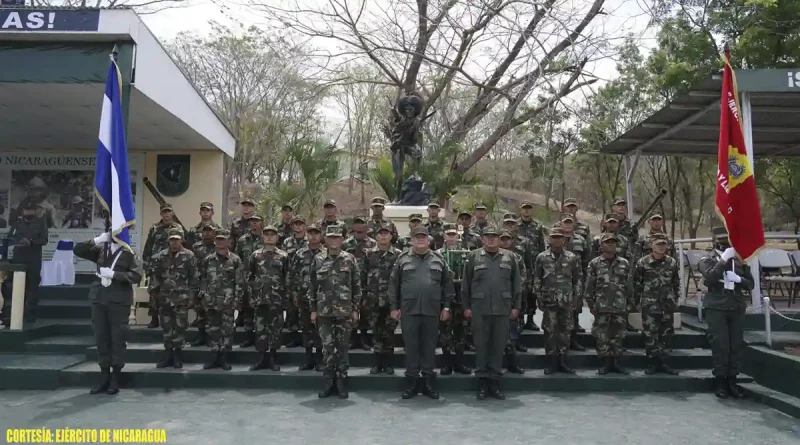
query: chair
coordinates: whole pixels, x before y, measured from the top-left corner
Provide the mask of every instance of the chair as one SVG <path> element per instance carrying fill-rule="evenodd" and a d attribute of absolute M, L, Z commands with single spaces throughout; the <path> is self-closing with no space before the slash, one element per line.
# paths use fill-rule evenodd
<path fill-rule="evenodd" d="M 41 275 L 41 286 L 71 285 L 75 285 L 75 270 L 73 248 L 73 240 L 60 240 L 51 260 L 42 262 Z"/>
<path fill-rule="evenodd" d="M 780 249 L 763 249 L 759 254 L 758 258 L 761 270 L 761 280 L 764 285 L 764 294 L 772 298 L 771 290 L 777 289 L 782 297 L 787 297 L 789 307 L 795 298 L 800 281 L 800 277 L 796 272 L 796 266 L 793 261 L 792 254 Z"/>
<path fill-rule="evenodd" d="M 699 271 L 699 263 L 702 258 L 708 254 L 704 251 L 700 250 L 684 250 L 684 259 L 687 270 L 684 294 L 688 295 L 690 280 L 691 279 L 694 283 L 696 291 L 701 289 L 702 277 Z"/>

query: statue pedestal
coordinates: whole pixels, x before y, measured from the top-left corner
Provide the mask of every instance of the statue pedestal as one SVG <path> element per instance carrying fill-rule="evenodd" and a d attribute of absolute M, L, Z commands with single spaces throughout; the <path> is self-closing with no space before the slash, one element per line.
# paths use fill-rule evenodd
<path fill-rule="evenodd" d="M 427 205 L 423 206 L 406 206 L 394 204 L 386 204 L 384 210 L 384 218 L 393 222 L 397 228 L 399 237 L 401 237 L 409 234 L 408 222 L 411 214 L 421 214 L 423 219 L 427 219 Z M 441 209 L 439 214 L 440 218 L 444 219 L 446 214 L 445 210 Z"/>

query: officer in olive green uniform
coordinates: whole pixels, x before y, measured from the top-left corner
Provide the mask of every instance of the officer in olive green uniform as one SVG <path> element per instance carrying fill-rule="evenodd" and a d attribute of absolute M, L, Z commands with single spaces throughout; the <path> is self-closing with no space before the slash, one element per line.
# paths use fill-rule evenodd
<path fill-rule="evenodd" d="M 198 266 L 208 256 L 216 252 L 215 237 L 217 228 L 211 223 L 206 223 L 202 228 L 200 241 L 193 244 L 192 249 L 196 254 Z M 197 300 L 192 303 L 196 314 L 196 319 L 189 327 L 197 327 L 199 333 L 198 338 L 190 344 L 193 347 L 204 346 L 207 342 L 207 319 L 205 310 L 202 303 L 201 298 L 198 293 Z"/>
<path fill-rule="evenodd" d="M 198 242 L 202 241 L 202 231 L 205 226 L 210 225 L 215 231 L 222 228 L 221 226 L 213 221 L 214 211 L 213 203 L 207 201 L 201 203 L 199 213 L 201 220 L 199 223 L 187 231 L 187 242 L 193 245 Z"/>
<path fill-rule="evenodd" d="M 424 227 L 416 227 L 411 231 L 412 247 L 399 256 L 395 264 L 390 279 L 388 294 L 393 318 L 398 321 L 402 318 L 402 330 L 406 356 L 406 367 L 405 376 L 407 387 L 401 398 L 408 399 L 420 392 L 433 399 L 438 399 L 439 395 L 435 387 L 435 350 L 437 345 L 439 320 L 447 320 L 450 315 L 450 303 L 454 297 L 454 290 L 450 271 L 442 256 L 431 250 L 428 230 Z"/>
<path fill-rule="evenodd" d="M 433 240 L 433 244 L 430 249 L 440 249 L 444 244 L 444 221 L 439 216 L 441 209 L 438 202 L 433 201 L 429 203 L 427 208 L 428 216 L 427 221 L 422 225 L 427 228 L 429 233 Z"/>
<path fill-rule="evenodd" d="M 77 257 L 96 263 L 99 267 L 100 278 L 92 283 L 89 294 L 89 299 L 92 303 L 92 322 L 98 354 L 98 361 L 103 377 L 101 384 L 90 391 L 91 395 L 105 392 L 112 395 L 118 393 L 120 373 L 125 364 L 126 343 L 128 335 L 130 310 L 133 303 L 134 286 L 141 281 L 138 262 L 135 256 L 129 249 L 117 245 L 107 250 L 103 248 L 111 241 L 110 233 L 105 233 L 91 240 L 76 244 L 73 251 Z"/>
<path fill-rule="evenodd" d="M 39 287 L 41 281 L 42 249 L 48 242 L 48 228 L 45 218 L 37 215 L 37 204 L 30 200 L 21 204 L 22 212 L 12 224 L 9 233 L 14 235 L 10 238 L 10 243 L 13 247 L 13 256 L 10 261 L 12 264 L 24 264 L 26 275 L 25 282 L 25 308 L 23 314 L 25 323 L 33 323 L 37 320 Z M 11 295 L 5 295 L 3 314 L 6 326 L 10 326 L 11 308 Z"/>
<path fill-rule="evenodd" d="M 741 355 L 744 348 L 743 331 L 747 303 L 744 291 L 752 291 L 754 284 L 749 266 L 744 262 L 730 244 L 727 231 L 722 226 L 712 231 L 716 248 L 707 256 L 702 258 L 698 266 L 708 290 L 704 298 L 705 315 L 708 326 L 708 336 L 712 351 L 713 371 L 715 382 L 715 395 L 720 398 L 725 398 L 729 395 L 737 399 L 745 396 L 735 382 L 741 366 Z"/>
<path fill-rule="evenodd" d="M 263 247 L 263 233 L 264 221 L 261 215 L 254 214 L 250 217 L 249 224 L 249 231 L 240 237 L 236 243 L 236 255 L 242 260 L 244 270 L 249 272 L 249 262 L 252 255 L 255 251 Z M 240 348 L 246 348 L 255 345 L 255 316 L 253 307 L 250 304 L 248 294 L 249 290 L 247 287 L 244 292 L 238 296 L 239 300 L 239 310 L 246 337 Z"/>
<path fill-rule="evenodd" d="M 516 319 L 519 315 L 521 303 L 522 282 L 518 264 L 511 252 L 500 249 L 497 228 L 491 224 L 483 228 L 482 242 L 484 247 L 471 252 L 467 258 L 462 285 L 462 295 L 465 317 L 473 320 L 473 334 L 476 350 L 476 369 L 475 374 L 479 380 L 478 399 L 485 399 L 487 394 L 499 399 L 505 398 L 499 386 L 502 375 L 502 367 L 503 353 L 508 335 L 510 319 Z"/>
<path fill-rule="evenodd" d="M 154 267 L 151 260 L 156 254 L 167 248 L 168 242 L 168 233 L 173 229 L 178 229 L 183 230 L 182 226 L 173 220 L 173 209 L 170 203 L 164 203 L 160 208 L 160 212 L 161 220 L 150 227 L 146 239 L 142 252 L 143 267 L 148 279 L 153 272 Z M 152 329 L 159 327 L 159 321 L 158 298 L 151 294 L 149 297 L 149 313 L 151 320 L 147 327 Z"/>
<path fill-rule="evenodd" d="M 388 227 L 392 235 L 392 243 L 394 246 L 397 242 L 399 237 L 397 229 L 393 222 L 384 218 L 383 214 L 384 208 L 385 210 L 386 199 L 382 197 L 374 197 L 371 201 L 371 206 L 372 214 L 368 221 L 368 225 L 370 232 L 370 236 L 377 237 L 378 232 L 381 227 Z"/>
<path fill-rule="evenodd" d="M 524 348 L 520 343 L 520 333 L 519 318 L 509 322 L 509 328 L 508 339 L 505 348 L 505 354 L 507 362 L 506 368 L 508 372 L 519 374 L 524 374 L 524 370 L 517 364 L 516 355 L 518 348 L 522 348 L 521 352 L 527 352 L 527 348 Z M 512 253 L 517 263 L 520 273 L 523 289 L 529 287 L 528 278 L 532 267 L 527 267 L 521 253 L 514 248 L 513 241 L 513 236 L 510 231 L 505 230 L 500 234 L 499 241 L 500 247 Z M 516 217 L 512 220 L 516 225 Z"/>

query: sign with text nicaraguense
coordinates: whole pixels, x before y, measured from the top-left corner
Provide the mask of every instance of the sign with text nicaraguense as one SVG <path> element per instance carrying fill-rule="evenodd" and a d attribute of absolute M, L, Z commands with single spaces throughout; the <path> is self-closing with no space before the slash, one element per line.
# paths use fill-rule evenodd
<path fill-rule="evenodd" d="M 17 31 L 24 32 L 29 31 L 50 32 L 65 31 L 98 31 L 100 10 L 74 10 L 18 9 L 0 8 L 0 32 Z"/>

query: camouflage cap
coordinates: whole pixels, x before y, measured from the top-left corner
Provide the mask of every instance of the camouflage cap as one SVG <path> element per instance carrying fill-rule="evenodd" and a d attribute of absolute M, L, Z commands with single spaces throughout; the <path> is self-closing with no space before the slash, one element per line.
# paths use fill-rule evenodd
<path fill-rule="evenodd" d="M 613 205 L 627 205 L 627 201 L 623 198 L 620 197 L 616 197 L 613 202 Z"/>
<path fill-rule="evenodd" d="M 569 213 L 562 213 L 560 216 L 560 221 L 563 222 L 575 222 L 575 219 L 573 215 Z"/>
<path fill-rule="evenodd" d="M 650 237 L 650 243 L 653 244 L 664 244 L 668 243 L 668 239 L 666 235 L 659 233 L 655 233 L 657 234 L 652 234 Z"/>
<path fill-rule="evenodd" d="M 550 231 L 548 235 L 551 239 L 552 238 L 564 237 L 564 233 L 562 231 L 559 227 L 555 227 L 550 230 Z"/>
<path fill-rule="evenodd" d="M 75 196 L 72 200 L 71 203 L 74 204 L 79 204 L 84 202 L 83 198 L 79 196 Z"/>
<path fill-rule="evenodd" d="M 600 237 L 600 241 L 603 242 L 612 241 L 616 243 L 618 240 L 616 235 L 612 233 L 603 233 Z"/>
<path fill-rule="evenodd" d="M 267 225 L 262 229 L 262 233 L 273 232 L 277 234 L 278 233 L 278 229 L 274 225 L 270 224 L 268 225 Z"/>
<path fill-rule="evenodd" d="M 509 231 L 505 230 L 507 231 L 502 231 L 499 236 L 501 237 L 499 238 L 513 238 L 512 234 Z"/>
<path fill-rule="evenodd" d="M 326 227 L 325 236 L 328 237 L 344 237 L 342 229 L 339 225 L 330 225 Z"/>
<path fill-rule="evenodd" d="M 382 225 L 384 226 L 380 226 L 377 230 L 377 233 L 386 232 L 392 233 L 392 231 L 390 227 L 386 225 Z"/>
<path fill-rule="evenodd" d="M 719 226 L 719 227 L 712 228 L 712 237 L 715 239 L 728 238 L 729 236 L 727 229 L 723 226 Z"/>
<path fill-rule="evenodd" d="M 226 229 L 217 229 L 215 233 L 215 238 L 221 239 L 225 239 L 230 237 L 230 231 Z"/>
<path fill-rule="evenodd" d="M 428 228 L 423 226 L 420 226 L 413 229 L 410 234 L 413 238 L 419 235 L 423 235 L 428 236 L 429 234 Z"/>
<path fill-rule="evenodd" d="M 281 208 L 282 211 L 286 211 L 287 210 L 292 211 L 294 210 L 292 205 L 288 203 L 285 203 Z"/>
<path fill-rule="evenodd" d="M 166 202 L 160 205 L 160 210 L 161 212 L 168 211 L 172 211 L 173 209 L 172 205 L 170 203 L 166 203 Z"/>
<path fill-rule="evenodd" d="M 201 210 L 204 209 L 214 210 L 214 206 L 213 203 L 206 201 L 200 203 L 200 208 Z"/>
<path fill-rule="evenodd" d="M 508 222 L 512 222 L 516 223 L 518 218 L 516 214 L 512 213 L 505 213 L 503 216 L 503 221 L 504 223 Z"/>
<path fill-rule="evenodd" d="M 652 215 L 647 219 L 650 220 L 659 219 L 663 219 L 662 215 L 658 213 L 656 213 Z"/>
<path fill-rule="evenodd" d="M 604 215 L 604 217 L 603 221 L 606 222 L 612 221 L 617 222 L 619 222 L 619 220 L 616 214 L 614 213 L 608 213 Z"/>
<path fill-rule="evenodd" d="M 576 199 L 574 198 L 566 198 L 563 202 L 562 206 L 577 206 L 578 204 Z"/>
<path fill-rule="evenodd" d="M 248 220 L 251 221 L 255 220 L 258 221 L 262 221 L 264 220 L 263 216 L 262 216 L 258 214 L 254 214 L 250 216 Z"/>
<path fill-rule="evenodd" d="M 216 228 L 213 223 L 207 222 L 209 223 L 204 223 L 201 228 L 203 231 L 208 229 L 215 230 L 216 230 Z"/>
<path fill-rule="evenodd" d="M 306 219 L 304 216 L 300 215 L 296 215 L 291 219 L 291 223 L 293 224 L 296 223 L 300 222 L 298 223 L 306 224 Z"/>
<path fill-rule="evenodd" d="M 462 210 L 458 212 L 457 217 L 459 218 L 462 216 L 469 216 L 470 218 L 472 217 L 472 213 L 470 211 L 466 210 Z"/>
<path fill-rule="evenodd" d="M 435 201 L 431 201 L 428 205 L 428 208 L 440 208 L 440 207 L 439 203 Z"/>
<path fill-rule="evenodd" d="M 333 206 L 331 207 L 336 207 L 336 201 L 333 199 L 327 199 L 324 204 L 323 207 L 328 207 Z"/>
<path fill-rule="evenodd" d="M 386 199 L 382 197 L 373 197 L 371 201 L 371 206 L 385 207 L 386 201 Z"/>
<path fill-rule="evenodd" d="M 364 224 L 368 222 L 368 217 L 364 216 L 357 216 L 353 218 L 353 222 L 354 224 L 357 223 Z"/>
<path fill-rule="evenodd" d="M 417 213 L 409 215 L 409 222 L 414 221 L 420 221 L 420 223 L 423 219 L 422 214 L 418 214 Z"/>
<path fill-rule="evenodd" d="M 183 239 L 184 234 L 182 229 L 177 228 L 173 228 L 168 231 L 168 239 Z"/>
<path fill-rule="evenodd" d="M 250 198 L 245 198 L 241 200 L 240 200 L 239 204 L 242 205 L 249 205 L 254 206 L 255 204 L 255 202 Z"/>
<path fill-rule="evenodd" d="M 474 206 L 474 210 L 487 210 L 487 206 L 485 204 L 481 203 L 476 203 Z"/>
<path fill-rule="evenodd" d="M 499 233 L 498 229 L 495 225 L 491 224 L 489 224 L 483 229 L 482 234 L 482 236 L 497 236 Z"/>
<path fill-rule="evenodd" d="M 445 224 L 444 225 L 444 233 L 458 233 L 458 230 L 457 225 L 451 223 L 447 223 Z"/>
<path fill-rule="evenodd" d="M 314 224 L 309 225 L 307 229 L 307 232 L 313 232 L 322 233 L 322 231 L 320 227 L 317 223 L 312 223 Z"/>
<path fill-rule="evenodd" d="M 520 208 L 532 208 L 533 206 L 533 204 L 529 201 L 524 201 L 520 204 Z"/>

